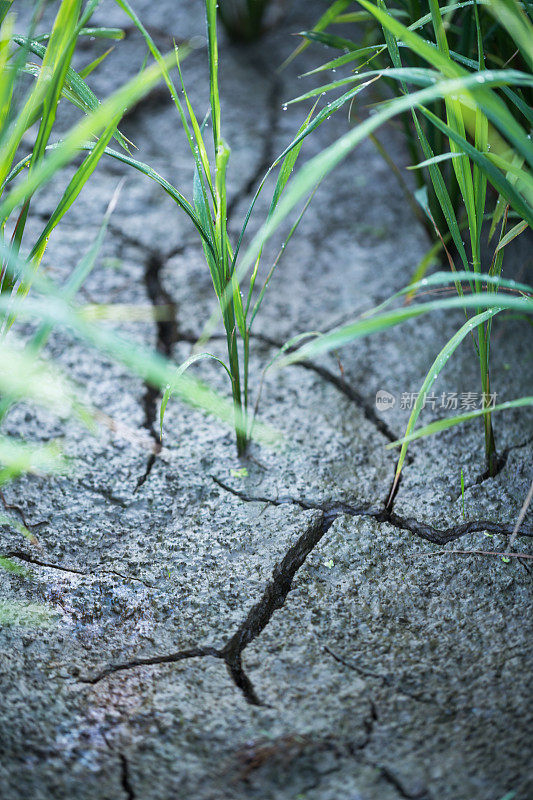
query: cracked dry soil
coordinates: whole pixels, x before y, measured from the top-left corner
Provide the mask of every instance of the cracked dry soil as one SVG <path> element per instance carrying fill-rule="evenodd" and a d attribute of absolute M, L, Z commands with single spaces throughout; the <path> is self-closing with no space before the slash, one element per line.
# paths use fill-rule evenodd
<path fill-rule="evenodd" d="M 58 331 L 47 349 L 106 412 L 148 439 L 144 447 L 103 431 L 97 438 L 27 407 L 12 410 L 4 429 L 43 440 L 62 435 L 75 465 L 72 476 L 47 479 L 27 477 L 5 488 L 4 501 L 29 524 L 40 542 L 37 550 L 3 527 L 1 551 L 29 569 L 32 576 L 2 575 L 1 600 L 48 604 L 55 614 L 48 628 L 5 627 L 1 632 L 0 797 L 19 798 L 258 800 L 395 800 L 402 798 L 493 800 L 531 798 L 531 561 L 449 552 L 455 550 L 504 550 L 531 478 L 531 430 L 524 414 L 510 413 L 495 421 L 503 468 L 495 479 L 485 479 L 480 428 L 472 425 L 414 445 L 393 505 L 386 508 L 395 462 L 385 445 L 403 433 L 408 411 L 377 411 L 373 398 L 380 387 L 396 393 L 417 391 L 427 368 L 460 319 L 441 316 L 371 339 L 316 363 L 294 366 L 266 378 L 260 414 L 286 435 L 278 452 L 252 446 L 247 478 L 238 478 L 231 433 L 197 411 L 169 402 L 163 448 L 157 440 L 158 393 Z M 429 243 L 371 145 L 366 142 L 320 189 L 269 288 L 253 341 L 252 389 L 278 344 L 300 331 L 327 327 L 374 304 L 403 285 Z M 83 289 L 88 300 L 163 305 L 171 312 L 165 321 L 122 326 L 134 340 L 150 344 L 178 362 L 187 356 L 214 305 L 199 242 L 166 198 L 139 177 L 128 174 L 99 265 Z M 257 178 L 302 122 L 305 109 L 280 106 L 307 86 L 295 76 L 318 64 L 321 54 L 311 48 L 281 77 L 273 71 L 295 44 L 290 35 L 319 14 L 320 3 L 293 5 L 281 24 L 252 49 L 221 44 L 224 133 L 231 145 L 231 229 L 236 232 Z M 123 130 L 140 147 L 140 156 L 185 189 L 193 182 L 182 135 L 163 93 L 158 89 L 127 117 Z M 90 243 L 118 179 L 117 165 L 104 163 L 49 245 L 46 264 L 59 280 Z M 526 393 L 530 374 L 513 366 L 527 361 L 529 343 L 519 322 L 495 321 L 493 385 L 508 398 Z M 202 3 L 143 2 L 136 7 L 162 39 L 203 34 Z M 94 74 L 95 89 L 102 97 L 125 78 L 144 55 L 130 30 L 102 70 Z M 440 391 L 477 391 L 477 372 L 466 341 L 439 379 Z M 185 61 L 186 78 L 198 108 L 207 107 L 205 53 L 200 47 Z M 312 156 L 346 129 L 346 120 L 338 116 L 305 143 L 302 156 Z M 517 547 L 531 556 L 532 516 L 527 517 Z M 380 138 L 402 163 L 401 143 L 392 127 Z M 224 376 L 204 361 L 200 373 L 225 392 Z M 35 211 L 46 216 L 55 188 L 39 196 Z M 104 8 L 106 24 L 121 24 L 119 12 L 110 4 Z M 514 260 L 519 272 L 527 259 L 516 241 Z M 208 348 L 223 354 L 223 341 L 216 331 Z M 465 516 L 459 488 L 459 468 L 465 471 Z M 259 203 L 258 220 L 268 207 L 267 195 Z"/>

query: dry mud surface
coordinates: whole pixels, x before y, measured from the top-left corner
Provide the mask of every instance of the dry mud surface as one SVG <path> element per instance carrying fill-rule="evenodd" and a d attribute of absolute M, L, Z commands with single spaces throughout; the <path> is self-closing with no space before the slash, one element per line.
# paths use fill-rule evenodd
<path fill-rule="evenodd" d="M 28 477 L 5 489 L 5 498 L 34 529 L 41 549 L 32 548 L 6 527 L 1 530 L 1 552 L 32 570 L 29 579 L 2 573 L 0 600 L 48 604 L 54 615 L 44 626 L 11 625 L 0 630 L 0 795 L 7 800 L 118 800 L 253 800 L 423 800 L 525 800 L 533 795 L 531 767 L 531 561 L 454 554 L 453 550 L 503 550 L 531 481 L 531 430 L 525 413 L 511 412 L 496 418 L 497 439 L 505 464 L 497 478 L 485 480 L 480 425 L 458 428 L 414 446 L 391 514 L 383 510 L 396 462 L 385 444 L 402 434 L 409 411 L 375 409 L 375 391 L 416 392 L 436 353 L 461 322 L 459 314 L 424 319 L 345 349 L 336 357 L 267 374 L 260 414 L 286 436 L 278 452 L 254 445 L 243 479 L 230 433 L 216 422 L 174 400 L 167 407 L 165 448 L 155 459 L 146 448 L 103 431 L 96 437 L 28 408 L 13 409 L 3 430 L 45 441 L 62 435 L 74 469 L 69 477 Z M 278 344 L 301 331 L 322 329 L 370 307 L 404 285 L 429 243 L 372 144 L 364 143 L 320 188 L 272 283 L 258 321 L 252 359 L 252 389 Z M 157 347 L 178 362 L 186 358 L 214 302 L 210 282 L 193 230 L 158 188 L 106 161 L 50 242 L 46 264 L 59 280 L 90 245 L 121 174 L 128 176 L 98 265 L 81 300 L 173 306 L 173 321 L 124 325 L 131 338 Z M 220 45 L 224 133 L 230 143 L 231 229 L 236 231 L 258 177 L 296 131 L 307 110 L 297 105 L 280 114 L 281 104 L 312 84 L 295 76 L 317 64 L 326 51 L 311 49 L 280 76 L 274 70 L 295 45 L 289 33 L 310 25 L 322 6 L 294 3 L 282 24 L 254 48 Z M 159 397 L 120 367 L 57 332 L 47 349 L 104 411 L 155 442 Z M 188 192 L 193 179 L 182 132 L 165 93 L 158 89 L 125 120 L 124 132 L 138 144 L 141 157 Z M 526 326 L 509 318 L 494 324 L 493 385 L 503 401 L 526 393 L 531 376 Z M 135 5 L 167 48 L 171 37 L 203 36 L 202 3 L 144 2 Z M 92 81 L 102 97 L 141 64 L 144 51 L 131 31 Z M 471 343 L 465 340 L 439 380 L 435 391 L 478 392 L 478 377 Z M 201 45 L 184 63 L 186 79 L 199 108 L 206 108 L 206 52 Z M 346 130 L 346 118 L 338 115 L 306 142 L 302 156 L 308 158 Z M 224 375 L 203 361 L 197 372 L 226 392 Z M 402 161 L 400 141 L 393 128 L 381 133 L 382 142 Z M 123 16 L 109 3 L 97 19 L 120 25 Z M 531 554 L 531 517 L 516 546 Z M 56 190 L 50 187 L 35 207 L 45 215 Z M 517 277 L 523 277 L 527 253 L 516 251 Z M 464 518 L 458 474 L 462 466 L 466 485 Z M 267 196 L 258 203 L 258 220 L 268 207 Z M 209 349 L 224 353 L 217 337 Z"/>

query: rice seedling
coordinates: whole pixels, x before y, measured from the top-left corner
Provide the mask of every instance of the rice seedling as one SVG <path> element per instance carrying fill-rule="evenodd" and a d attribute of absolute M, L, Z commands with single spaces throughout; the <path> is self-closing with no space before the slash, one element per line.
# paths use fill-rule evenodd
<path fill-rule="evenodd" d="M 188 200 L 178 189 L 159 176 L 147 165 L 110 150 L 110 154 L 131 165 L 159 183 L 189 217 L 200 235 L 207 265 L 218 302 L 226 337 L 227 361 L 223 362 L 209 353 L 196 353 L 181 366 L 167 388 L 162 401 L 160 418 L 161 430 L 168 401 L 186 370 L 201 359 L 212 358 L 222 364 L 230 378 L 234 409 L 234 423 L 238 455 L 245 454 L 252 431 L 252 423 L 249 412 L 249 365 L 251 328 L 265 295 L 269 282 L 313 195 L 313 186 L 309 189 L 304 207 L 282 244 L 278 255 L 266 273 L 260 274 L 262 246 L 255 255 L 253 267 L 246 291 L 238 276 L 238 259 L 243 239 L 257 199 L 271 173 L 280 165 L 267 219 L 272 219 L 294 168 L 304 139 L 347 101 L 360 92 L 366 84 L 352 88 L 347 94 L 315 115 L 313 107 L 292 141 L 271 166 L 258 187 L 246 214 L 236 243 L 231 241 L 227 229 L 227 194 L 226 171 L 231 151 L 222 134 L 222 121 L 218 74 L 217 7 L 215 0 L 205 0 L 208 41 L 210 108 L 204 120 L 200 123 L 188 96 L 181 69 L 180 48 L 175 50 L 181 93 L 176 87 L 155 43 L 127 0 L 116 0 L 142 34 L 152 55 L 161 68 L 189 144 L 194 170 L 192 200 Z"/>
<path fill-rule="evenodd" d="M 55 324 L 61 326 L 125 364 L 148 382 L 173 389 L 181 398 L 243 428 L 239 416 L 240 404 L 236 401 L 234 410 L 202 383 L 182 374 L 148 349 L 137 348 L 110 331 L 89 323 L 96 309 L 77 310 L 73 305 L 76 293 L 91 270 L 105 232 L 106 221 L 90 253 L 74 268 L 64 287 L 56 287 L 38 268 L 51 234 L 77 198 L 103 155 L 123 162 L 157 182 L 189 215 L 206 242 L 207 253 L 220 256 L 211 262 L 214 279 L 227 282 L 232 254 L 225 227 L 225 195 L 224 166 L 227 155 L 217 124 L 215 179 L 209 175 L 208 187 L 216 206 L 216 220 L 206 220 L 207 205 L 194 208 L 172 185 L 145 164 L 129 156 L 129 143 L 116 128 L 126 109 L 133 105 L 163 77 L 169 85 L 184 119 L 183 110 L 168 71 L 176 62 L 176 55 L 162 56 L 128 4 L 117 0 L 141 30 L 158 62 L 140 72 L 103 102 L 98 101 L 81 76 L 69 66 L 77 39 L 85 34 L 120 37 L 120 30 L 86 27 L 100 0 L 90 0 L 81 11 L 81 0 L 62 0 L 50 35 L 35 36 L 33 31 L 43 4 L 38 2 L 29 35 L 23 37 L 14 35 L 10 4 L 1 4 L 0 89 L 4 112 L 0 122 L 0 234 L 1 290 L 0 294 L 1 348 L 5 346 L 5 337 L 17 319 L 37 319 L 40 325 L 27 350 L 37 355 Z M 21 245 L 33 195 L 83 152 L 87 153 L 69 181 L 60 200 L 40 234 L 22 253 Z M 51 138 L 59 101 L 63 97 L 85 112 L 85 116 L 54 143 Z M 216 4 L 209 4 L 211 30 L 210 51 L 214 119 L 219 119 L 215 22 Z M 230 363 L 236 375 L 234 397 L 241 398 L 234 331 L 235 316 L 232 308 L 224 310 L 229 342 Z M 31 153 L 16 162 L 25 135 L 35 123 L 38 129 Z M 17 396 L 4 389 L 0 404 L 0 420 Z M 255 433 L 271 441 L 274 433 L 259 425 Z M 207 150 L 193 147 L 199 169 Z M 195 182 L 195 190 L 205 191 L 206 183 L 201 176 Z M 35 80 L 24 93 L 23 77 L 28 74 Z M 30 52 L 42 59 L 41 67 L 28 61 Z M 180 61 L 190 53 L 188 44 L 180 46 Z M 122 148 L 122 153 L 107 146 L 113 137 Z M 201 134 L 191 108 L 191 117 L 201 145 Z M 101 58 L 82 71 L 85 78 Z M 31 286 L 40 294 L 36 297 L 27 296 Z M 97 314 L 114 313 L 100 305 Z"/>
<path fill-rule="evenodd" d="M 509 299 L 496 294 L 501 285 L 491 279 L 501 276 L 505 247 L 533 223 L 533 149 L 530 137 L 531 113 L 527 100 L 533 86 L 531 73 L 533 26 L 521 7 L 512 0 L 479 4 L 468 1 L 442 7 L 434 0 L 430 0 L 428 14 L 409 17 L 414 11 L 358 0 L 366 18 L 374 19 L 382 38 L 381 43 L 361 46 L 324 32 L 325 27 L 333 21 L 347 21 L 346 3 L 334 3 L 313 31 L 305 36 L 345 50 L 343 55 L 313 72 L 336 69 L 356 61 L 358 69 L 347 77 L 331 81 L 291 101 L 299 102 L 377 78 L 396 88 L 396 97 L 388 97 L 364 120 L 302 168 L 271 219 L 264 225 L 242 260 L 242 270 L 249 269 L 257 253 L 293 206 L 356 146 L 390 119 L 407 115 L 424 159 L 414 154 L 416 170 L 428 171 L 422 203 L 441 246 L 445 250 L 459 297 L 457 307 L 472 308 L 474 316 L 466 323 L 477 331 L 476 353 L 479 364 L 484 405 L 483 411 L 487 473 L 494 476 L 499 467 L 492 424 L 490 372 L 489 365 L 492 313 L 485 316 L 484 309 L 506 308 Z M 506 46 L 525 69 L 518 69 L 503 63 L 496 69 L 485 69 L 486 28 L 480 23 L 480 12 L 494 16 L 508 40 Z M 476 51 L 476 59 L 451 50 L 446 33 L 454 11 L 473 7 L 475 39 L 467 46 Z M 489 262 L 483 259 L 482 238 L 484 219 L 490 220 L 489 240 L 496 230 L 500 231 Z M 453 338 L 428 373 L 424 386 L 434 381 L 459 339 Z M 338 346 L 336 335 L 304 345 L 301 353 L 326 349 L 325 342 Z M 449 164 L 458 188 L 452 197 L 441 169 Z M 362 69 L 378 56 L 389 58 L 389 65 L 376 69 Z M 372 317 L 372 330 L 380 330 L 388 324 L 386 315 Z M 436 203 L 446 226 L 440 228 L 431 209 Z M 418 413 L 410 421 L 403 443 L 409 442 Z M 395 481 L 396 487 L 406 452 L 402 448 Z M 410 294 L 410 299 L 425 269 L 418 270 Z M 516 298 L 525 311 L 530 311 L 530 299 Z M 414 66 L 404 66 L 404 52 L 410 53 Z M 468 248 L 462 241 L 465 228 L 469 236 Z M 430 208 L 428 187 L 434 193 Z M 421 120 L 433 136 L 426 135 Z M 461 340 L 469 328 L 458 335 Z M 446 246 L 450 240 L 455 250 Z"/>

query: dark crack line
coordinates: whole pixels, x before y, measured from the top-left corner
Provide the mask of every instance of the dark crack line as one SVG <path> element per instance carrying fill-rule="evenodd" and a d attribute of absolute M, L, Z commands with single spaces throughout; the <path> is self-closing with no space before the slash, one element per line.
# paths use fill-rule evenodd
<path fill-rule="evenodd" d="M 156 588 L 155 584 L 150 583 L 140 578 L 133 576 L 129 576 L 116 570 L 108 570 L 110 569 L 103 570 L 97 569 L 99 574 L 109 575 L 113 575 L 119 577 L 124 580 L 129 581 L 139 582 L 147 588 L 151 589 Z M 89 575 L 92 573 L 85 573 Z"/>
<path fill-rule="evenodd" d="M 467 534 L 483 531 L 504 535 L 513 535 L 513 526 L 507 526 L 487 520 L 474 520 L 444 529 L 439 529 L 429 524 L 423 523 L 413 518 L 402 517 L 385 508 L 379 509 L 362 509 L 341 501 L 314 501 L 304 498 L 294 498 L 290 496 L 282 496 L 274 498 L 263 496 L 254 496 L 233 488 L 214 476 L 211 476 L 215 483 L 224 490 L 238 497 L 245 502 L 261 502 L 277 506 L 285 504 L 294 504 L 306 510 L 323 511 L 325 519 L 332 522 L 339 516 L 344 514 L 355 517 L 365 516 L 374 518 L 380 524 L 387 523 L 401 530 L 408 531 L 419 537 L 436 544 L 442 545 L 453 541 Z M 533 536 L 533 530 L 523 528 L 519 535 L 526 536 Z"/>
<path fill-rule="evenodd" d="M 323 646 L 324 652 L 328 654 L 338 663 L 355 672 L 361 676 L 378 680 L 385 686 L 393 690 L 395 693 L 403 695 L 411 699 L 421 703 L 435 705 L 442 709 L 442 705 L 432 698 L 428 698 L 419 693 L 412 692 L 403 688 L 399 684 L 394 682 L 389 676 L 375 672 L 352 662 L 348 661 L 333 651 L 327 646 Z"/>
<path fill-rule="evenodd" d="M 176 305 L 170 295 L 164 287 L 161 278 L 161 272 L 166 261 L 159 253 L 152 251 L 146 259 L 144 280 L 147 293 L 153 307 L 166 306 L 170 311 L 170 319 L 158 319 L 156 325 L 157 336 L 156 349 L 167 358 L 171 358 L 174 344 L 178 341 L 177 310 Z M 138 478 L 135 490 L 136 491 L 145 483 L 150 474 L 156 459 L 157 454 L 162 449 L 157 429 L 158 401 L 161 395 L 160 389 L 146 382 L 142 401 L 144 412 L 143 427 L 147 430 L 153 439 L 157 450 L 149 455 L 144 473 Z"/>
<path fill-rule="evenodd" d="M 268 71 L 270 75 L 270 87 L 267 100 L 267 112 L 266 129 L 261 154 L 256 168 L 253 174 L 237 192 L 228 203 L 227 214 L 228 223 L 232 218 L 233 214 L 240 202 L 250 196 L 272 164 L 276 155 L 274 145 L 279 126 L 282 89 L 282 81 L 279 73 L 272 71 L 268 65 L 258 59 L 257 51 L 253 51 L 253 57 L 249 61 L 251 66 L 262 76 Z"/>
<path fill-rule="evenodd" d="M 8 558 L 16 558 L 27 563 L 72 574 L 87 575 L 87 573 L 77 568 L 69 568 L 47 562 L 26 554 L 21 551 L 13 550 L 3 554 Z"/>
<path fill-rule="evenodd" d="M 117 226 L 111 221 L 108 226 L 111 233 L 122 241 L 122 243 L 142 252 L 146 255 L 154 255 L 160 253 L 156 249 L 149 246 L 136 237 L 129 234 L 120 227 Z"/>
<path fill-rule="evenodd" d="M 135 794 L 130 776 L 129 763 L 126 756 L 123 752 L 117 750 L 110 742 L 107 737 L 106 733 L 102 732 L 102 737 L 105 744 L 108 749 L 112 754 L 117 756 L 120 766 L 120 782 L 126 796 L 127 800 L 135 800 Z"/>
<path fill-rule="evenodd" d="M 356 389 L 345 381 L 342 375 L 339 376 L 324 367 L 309 360 L 303 360 L 294 363 L 290 366 L 300 367 L 314 372 L 326 381 L 332 385 L 360 408 L 365 418 L 375 426 L 379 431 L 389 442 L 394 442 L 400 437 L 393 432 L 377 413 L 373 405 Z M 254 334 L 253 337 L 272 347 L 279 349 L 283 348 L 283 343 L 271 337 L 261 334 Z M 289 353 L 298 348 L 289 348 L 285 351 Z"/>
<path fill-rule="evenodd" d="M 310 553 L 330 528 L 335 518 L 323 514 L 320 519 L 314 521 L 289 549 L 281 562 L 274 567 L 271 580 L 267 584 L 259 601 L 253 606 L 235 632 L 222 649 L 210 646 L 196 647 L 170 654 L 135 659 L 122 663 L 109 666 L 95 675 L 78 679 L 82 682 L 94 685 L 107 676 L 118 672 L 141 666 L 152 666 L 177 662 L 191 658 L 211 656 L 223 660 L 234 683 L 241 691 L 247 702 L 252 705 L 263 705 L 257 694 L 251 681 L 244 669 L 242 662 L 242 655 L 247 646 L 260 635 L 269 622 L 275 611 L 282 608 L 291 589 L 294 577 Z"/>
<path fill-rule="evenodd" d="M 165 655 L 140 658 L 116 664 L 112 664 L 93 676 L 79 677 L 81 682 L 93 685 L 110 675 L 119 672 L 143 666 L 155 666 L 159 665 L 177 663 L 181 661 L 193 658 L 200 658 L 208 656 L 219 658 L 223 657 L 221 651 L 213 647 L 197 647 L 188 649 Z"/>
<path fill-rule="evenodd" d="M 271 580 L 267 584 L 259 600 L 250 610 L 240 625 L 222 648 L 210 646 L 195 647 L 168 654 L 140 658 L 108 666 L 95 675 L 79 679 L 83 682 L 94 685 L 109 675 L 141 666 L 153 666 L 173 663 L 194 658 L 212 657 L 223 660 L 234 683 L 239 688 L 247 702 L 253 705 L 262 705 L 253 685 L 242 664 L 242 655 L 248 645 L 258 637 L 269 623 L 275 611 L 283 608 L 292 586 L 295 575 L 338 517 L 344 514 L 373 517 L 378 523 L 389 523 L 400 529 L 409 531 L 433 543 L 444 544 L 466 534 L 483 530 L 490 532 L 512 534 L 512 529 L 484 520 L 468 522 L 445 530 L 440 530 L 412 519 L 405 519 L 390 511 L 361 509 L 348 504 L 336 501 L 318 503 L 307 499 L 254 497 L 228 486 L 213 476 L 216 485 L 247 502 L 261 502 L 275 505 L 294 504 L 306 510 L 321 511 L 319 519 L 313 521 L 286 553 L 282 560 L 274 567 Z M 521 531 L 522 535 L 533 536 L 533 532 Z M 388 680 L 376 673 L 380 680 Z"/>
<path fill-rule="evenodd" d="M 162 270 L 170 258 L 185 253 L 187 249 L 196 244 L 192 241 L 186 241 L 165 252 L 144 243 L 137 238 L 126 233 L 122 229 L 111 224 L 109 229 L 123 242 L 144 254 L 144 281 L 146 292 L 154 311 L 162 307 L 168 310 L 170 318 L 156 318 L 156 350 L 171 360 L 174 345 L 180 341 L 195 343 L 198 339 L 188 332 L 180 332 L 178 324 L 176 303 L 164 286 L 161 277 Z M 144 472 L 137 480 L 135 492 L 145 483 L 151 472 L 161 448 L 159 433 L 157 429 L 158 403 L 162 393 L 158 389 L 146 381 L 142 401 L 144 416 L 142 426 L 150 435 L 154 443 L 154 450 L 148 457 Z"/>
<path fill-rule="evenodd" d="M 465 490 L 474 486 L 479 485 L 489 479 L 494 478 L 501 473 L 507 464 L 509 454 L 514 450 L 525 447 L 533 442 L 533 438 L 531 438 L 523 443 L 506 447 L 497 457 L 496 470 L 493 476 L 488 469 L 476 478 L 473 483 L 466 487 Z"/>
<path fill-rule="evenodd" d="M 239 688 L 247 702 L 253 705 L 263 705 L 249 677 L 243 667 L 242 656 L 247 646 L 259 636 L 269 623 L 275 611 L 284 607 L 288 595 L 292 588 L 295 575 L 340 515 L 347 514 L 354 516 L 371 516 L 379 522 L 388 522 L 439 544 L 445 543 L 466 533 L 481 530 L 491 530 L 513 534 L 511 529 L 502 531 L 501 527 L 489 521 L 471 522 L 442 531 L 413 520 L 405 520 L 390 512 L 359 509 L 346 504 L 332 503 L 313 503 L 291 499 L 256 498 L 234 490 L 215 479 L 220 487 L 248 502 L 265 502 L 279 505 L 283 502 L 293 503 L 307 510 L 311 509 L 321 511 L 320 517 L 314 520 L 287 551 L 282 560 L 274 566 L 271 579 L 267 584 L 261 596 L 223 647 L 199 646 L 164 655 L 157 655 L 130 660 L 119 664 L 112 664 L 94 675 L 80 678 L 81 682 L 94 685 L 104 678 L 112 674 L 142 666 L 154 666 L 174 663 L 193 658 L 212 657 L 223 660 L 234 683 Z"/>
<path fill-rule="evenodd" d="M 357 390 L 346 382 L 342 376 L 338 376 L 331 372 L 326 368 L 310 361 L 302 361 L 296 363 L 301 367 L 314 372 L 334 386 L 350 400 L 360 408 L 365 418 L 374 425 L 385 438 L 390 442 L 396 441 L 399 438 L 379 416 L 376 412 L 374 406 Z"/>
<path fill-rule="evenodd" d="M 345 514 L 352 516 L 375 516 L 382 512 L 379 510 L 370 510 L 361 508 L 357 508 L 347 503 L 340 501 L 334 501 L 316 502 L 306 498 L 297 498 L 287 495 L 281 495 L 275 498 L 271 498 L 266 496 L 252 496 L 241 490 L 238 490 L 226 484 L 214 475 L 210 475 L 211 479 L 221 488 L 239 498 L 245 502 L 261 502 L 270 505 L 278 506 L 285 505 L 296 505 L 305 510 L 315 510 L 323 512 L 327 518 L 331 517 L 335 518 L 340 515 Z"/>
<path fill-rule="evenodd" d="M 383 779 L 395 789 L 404 800 L 429 800 L 430 796 L 426 787 L 419 792 L 415 793 L 407 791 L 400 780 L 392 770 L 387 766 L 372 760 L 365 755 L 364 760 L 369 764 L 378 769 Z"/>
<path fill-rule="evenodd" d="M 327 532 L 334 520 L 329 521 L 324 514 L 320 519 L 313 522 L 309 527 L 288 550 L 281 562 L 274 567 L 271 580 L 266 586 L 260 599 L 251 609 L 244 620 L 224 647 L 222 651 L 230 667 L 239 659 L 243 651 L 254 639 L 258 637 L 267 625 L 275 611 L 282 608 L 291 589 L 294 576 L 306 560 L 308 556 Z"/>
<path fill-rule="evenodd" d="M 393 512 L 384 511 L 376 520 L 380 522 L 388 523 L 401 530 L 406 530 L 422 538 L 435 544 L 447 544 L 468 534 L 486 531 L 490 533 L 511 536 L 513 532 L 513 525 L 506 526 L 487 520 L 477 520 L 471 521 L 444 529 L 438 529 L 431 525 L 422 523 L 415 519 L 401 517 Z M 519 535 L 529 537 L 533 536 L 533 531 L 523 528 Z"/>
<path fill-rule="evenodd" d="M 162 251 L 156 247 L 153 247 L 145 243 L 136 237 L 126 232 L 121 228 L 115 225 L 111 222 L 109 226 L 110 231 L 125 244 L 135 249 L 140 251 L 147 257 L 154 256 L 161 259 L 165 263 L 174 256 L 183 255 L 189 248 L 197 246 L 197 239 L 186 240 L 167 251 Z"/>
<path fill-rule="evenodd" d="M 147 588 L 155 588 L 153 584 L 147 582 L 140 578 L 133 576 L 129 576 L 115 570 L 95 568 L 95 572 L 82 570 L 74 567 L 68 567 L 44 561 L 27 554 L 21 551 L 15 551 L 11 550 L 3 555 L 8 558 L 16 558 L 27 563 L 71 574 L 76 574 L 88 577 L 97 577 L 98 574 L 105 575 L 113 575 L 121 578 L 124 580 L 138 582 L 142 584 Z"/>
<path fill-rule="evenodd" d="M 77 484 L 82 487 L 95 494 L 99 495 L 109 502 L 110 504 L 118 506 L 122 508 L 128 508 L 128 502 L 114 495 L 111 489 L 103 486 L 95 486 L 78 479 Z"/>
<path fill-rule="evenodd" d="M 128 800 L 135 800 L 135 795 L 131 780 L 128 761 L 124 753 L 120 752 L 118 755 L 121 766 L 121 785 Z"/>

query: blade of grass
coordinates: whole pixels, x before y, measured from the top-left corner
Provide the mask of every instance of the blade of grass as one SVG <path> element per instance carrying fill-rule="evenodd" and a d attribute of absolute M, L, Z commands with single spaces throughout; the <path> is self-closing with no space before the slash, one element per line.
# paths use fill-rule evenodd
<path fill-rule="evenodd" d="M 507 410 L 514 408 L 533 406 L 533 395 L 520 398 L 495 405 L 490 408 L 479 409 L 460 415 L 436 421 L 420 428 L 408 436 L 386 445 L 386 448 L 389 449 L 441 432 L 455 426 L 476 418 L 484 416 L 490 413 Z"/>
<path fill-rule="evenodd" d="M 501 308 L 493 308 L 471 318 L 453 335 L 439 353 L 428 371 L 418 394 L 409 418 L 396 468 L 394 479 L 388 502 L 390 503 L 395 494 L 407 453 L 408 444 L 405 440 L 413 430 L 424 407 L 427 393 L 436 380 L 449 359 L 463 340 L 468 335 L 487 320 L 500 312 Z"/>

